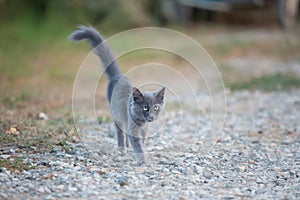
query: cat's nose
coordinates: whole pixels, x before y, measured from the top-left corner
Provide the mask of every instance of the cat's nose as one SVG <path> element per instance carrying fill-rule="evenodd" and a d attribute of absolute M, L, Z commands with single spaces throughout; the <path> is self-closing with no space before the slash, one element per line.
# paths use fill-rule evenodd
<path fill-rule="evenodd" d="M 148 116 L 147 119 L 148 122 L 150 122 L 154 121 L 154 117 L 152 116 Z"/>

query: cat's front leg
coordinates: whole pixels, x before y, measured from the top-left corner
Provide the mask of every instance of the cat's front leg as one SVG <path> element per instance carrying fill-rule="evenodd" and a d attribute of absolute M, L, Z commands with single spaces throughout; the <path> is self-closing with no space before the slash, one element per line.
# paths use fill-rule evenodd
<path fill-rule="evenodd" d="M 144 128 L 140 130 L 142 138 L 142 145 L 145 146 L 146 134 L 146 127 L 144 127 Z"/>
<path fill-rule="evenodd" d="M 146 161 L 143 149 L 143 138 L 132 136 L 134 135 L 129 134 L 128 137 L 130 141 L 132 147 L 135 154 L 136 159 L 139 165 L 140 164 L 146 163 Z"/>

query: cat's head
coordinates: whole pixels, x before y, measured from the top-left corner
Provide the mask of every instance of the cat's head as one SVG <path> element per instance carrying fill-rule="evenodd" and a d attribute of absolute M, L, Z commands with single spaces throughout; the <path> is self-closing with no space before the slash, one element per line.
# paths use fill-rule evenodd
<path fill-rule="evenodd" d="M 145 92 L 142 92 L 138 89 L 134 87 L 133 89 L 132 96 L 132 102 L 130 107 L 130 111 L 133 118 L 138 121 L 143 122 L 151 122 L 157 119 L 158 116 L 161 111 L 164 107 L 164 99 L 165 87 L 157 91 L 149 92 L 150 91 Z"/>

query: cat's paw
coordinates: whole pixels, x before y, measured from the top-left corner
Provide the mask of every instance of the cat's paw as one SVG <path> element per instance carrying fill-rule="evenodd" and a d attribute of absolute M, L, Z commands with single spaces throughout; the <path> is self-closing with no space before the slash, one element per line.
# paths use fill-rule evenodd
<path fill-rule="evenodd" d="M 137 164 L 140 165 L 147 165 L 148 164 L 147 159 L 146 159 L 144 154 L 142 153 L 136 153 L 135 155 Z"/>
<path fill-rule="evenodd" d="M 119 147 L 118 149 L 121 155 L 121 156 L 125 156 L 126 154 L 126 148 Z"/>

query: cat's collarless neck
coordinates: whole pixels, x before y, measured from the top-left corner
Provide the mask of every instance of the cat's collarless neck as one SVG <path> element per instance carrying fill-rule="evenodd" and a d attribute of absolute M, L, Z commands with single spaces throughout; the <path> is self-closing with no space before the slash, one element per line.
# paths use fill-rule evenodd
<path fill-rule="evenodd" d="M 139 126 L 144 126 L 145 125 L 145 121 L 140 119 L 139 119 L 133 115 L 131 111 L 129 111 L 130 116 L 133 122 L 137 124 Z"/>

